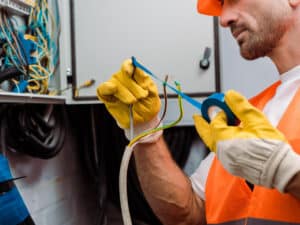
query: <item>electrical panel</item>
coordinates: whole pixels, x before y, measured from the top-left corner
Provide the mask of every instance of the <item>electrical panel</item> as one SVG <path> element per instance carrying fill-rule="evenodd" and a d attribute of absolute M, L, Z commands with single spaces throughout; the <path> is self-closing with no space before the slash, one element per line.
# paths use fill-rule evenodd
<path fill-rule="evenodd" d="M 196 9 L 197 1 L 167 0 L 163 1 L 155 0 L 102 1 L 92 0 L 87 1 L 71 0 L 0 0 L 1 19 L 0 40 L 3 51 L 0 57 L 0 72 L 16 72 L 16 76 L 9 76 L 4 81 L 0 81 L 0 102 L 37 102 L 44 103 L 55 102 L 71 104 L 81 104 L 100 103 L 96 96 L 96 86 L 105 81 L 114 73 L 119 70 L 121 64 L 124 60 L 133 56 L 163 80 L 167 74 L 171 82 L 179 82 L 183 92 L 195 98 L 200 99 L 220 90 L 219 57 L 217 19 L 198 14 Z M 172 112 L 172 105 L 177 108 L 176 93 L 168 90 L 169 108 Z M 161 95 L 163 95 L 163 87 L 161 83 L 157 83 Z M 187 113 L 191 112 L 188 105 L 184 108 Z"/>
<path fill-rule="evenodd" d="M 15 102 L 26 103 L 30 102 L 51 103 L 58 101 L 65 102 L 65 98 L 61 96 L 59 62 L 59 46 L 60 18 L 58 0 L 0 0 L 0 102 Z"/>
<path fill-rule="evenodd" d="M 124 60 L 133 56 L 162 80 L 168 75 L 170 81 L 173 86 L 175 81 L 179 82 L 183 92 L 199 100 L 215 92 L 220 90 L 219 58 L 217 18 L 201 15 L 196 11 L 197 1 L 166 0 L 162 1 L 156 0 L 100 1 L 94 0 L 84 1 L 74 0 L 65 2 L 61 1 L 60 11 L 63 16 L 61 21 L 60 56 L 60 64 L 62 76 L 61 87 L 71 87 L 65 93 L 67 104 L 80 104 L 99 103 L 96 94 L 96 87 L 120 69 L 121 64 Z M 168 89 L 168 113 L 167 118 L 173 119 L 178 113 L 177 95 Z M 188 104 L 184 103 L 185 115 L 183 119 L 183 124 L 192 124 L 192 114 L 199 111 Z M 163 85 L 157 82 L 161 96 L 163 95 Z M 88 86 L 83 85 L 88 81 L 93 81 L 94 85 Z"/>
<path fill-rule="evenodd" d="M 163 79 L 167 75 L 180 83 L 184 92 L 195 97 L 202 97 L 219 90 L 218 36 L 216 20 L 212 17 L 205 16 L 198 14 L 196 9 L 197 1 L 168 0 L 164 1 L 155 0 L 151 1 L 144 0 L 110 1 L 104 2 L 93 0 L 86 1 L 70 1 L 69 10 L 71 28 L 62 34 L 69 38 L 71 45 L 71 64 L 65 68 L 71 75 L 72 86 L 81 90 L 74 92 L 73 101 L 84 102 L 91 100 L 97 100 L 95 87 L 79 88 L 88 80 L 94 80 L 96 86 L 110 77 L 114 72 L 118 71 L 122 62 L 126 59 L 134 56 L 154 73 Z M 159 88 L 162 94 L 162 85 L 158 83 Z M 169 93 L 169 96 L 174 96 L 174 93 Z"/>

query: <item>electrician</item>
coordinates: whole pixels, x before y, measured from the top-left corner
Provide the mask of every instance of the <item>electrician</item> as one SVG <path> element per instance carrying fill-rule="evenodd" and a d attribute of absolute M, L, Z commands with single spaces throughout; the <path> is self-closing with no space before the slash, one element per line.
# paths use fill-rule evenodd
<path fill-rule="evenodd" d="M 194 115 L 195 126 L 200 136 L 211 152 L 203 161 L 191 177 L 187 178 L 173 160 L 162 137 L 162 133 L 144 137 L 135 147 L 134 154 L 137 166 L 137 171 L 145 197 L 160 220 L 164 225 L 221 224 L 283 224 L 300 224 L 300 88 L 300 47 L 299 43 L 300 31 L 300 0 L 199 0 L 197 9 L 200 13 L 219 17 L 221 26 L 229 28 L 240 49 L 240 54 L 246 59 L 251 60 L 266 56 L 270 58 L 276 66 L 280 75 L 278 81 L 248 101 L 237 92 L 230 90 L 225 93 L 225 101 L 239 120 L 237 126 L 228 126 L 223 112 L 219 113 L 209 124 L 199 115 Z M 97 88 L 98 96 L 121 127 L 128 133 L 129 123 L 129 105 L 132 105 L 136 132 L 152 127 L 159 121 L 158 114 L 160 107 L 160 102 L 157 89 L 150 77 L 137 68 L 135 71 L 129 59 L 122 64 L 121 70 Z"/>

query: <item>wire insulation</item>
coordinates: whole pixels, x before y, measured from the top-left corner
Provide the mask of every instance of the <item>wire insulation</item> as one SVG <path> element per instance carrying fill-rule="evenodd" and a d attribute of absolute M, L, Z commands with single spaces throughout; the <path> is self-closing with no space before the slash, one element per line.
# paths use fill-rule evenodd
<path fill-rule="evenodd" d="M 131 219 L 128 201 L 127 180 L 127 175 L 129 162 L 132 154 L 133 153 L 135 144 L 137 144 L 140 139 L 148 135 L 156 132 L 162 130 L 170 128 L 176 126 L 181 120 L 183 116 L 183 114 L 182 99 L 180 95 L 178 95 L 178 101 L 180 112 L 179 116 L 178 116 L 177 120 L 171 123 L 160 127 L 156 127 L 150 130 L 144 132 L 140 134 L 133 138 L 132 139 L 126 147 L 123 155 L 120 168 L 119 179 L 119 189 L 120 201 L 122 216 L 124 224 L 125 225 L 132 225 L 132 221 Z M 181 89 L 179 83 L 175 83 L 177 88 L 180 92 Z M 133 130 L 133 122 L 130 122 L 131 126 L 130 129 Z M 131 113 L 130 116 L 130 121 L 133 121 L 133 117 Z"/>

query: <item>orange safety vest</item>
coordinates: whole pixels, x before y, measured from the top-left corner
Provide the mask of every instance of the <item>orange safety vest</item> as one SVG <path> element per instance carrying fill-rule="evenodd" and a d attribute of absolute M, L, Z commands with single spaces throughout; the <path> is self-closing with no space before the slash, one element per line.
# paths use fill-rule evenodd
<path fill-rule="evenodd" d="M 223 167 L 215 156 L 208 176 L 206 186 L 206 212 L 207 224 L 240 225 L 293 225 L 300 224 L 300 200 L 289 194 L 283 194 L 275 189 L 270 189 L 255 185 L 252 191 L 244 179 L 229 174 Z M 300 89 L 299 89 L 281 119 L 277 127 L 280 131 L 284 133 L 290 144 L 296 152 L 300 154 Z M 280 82 L 278 81 L 258 95 L 250 100 L 253 105 L 260 109 L 262 109 L 275 93 L 276 89 Z"/>

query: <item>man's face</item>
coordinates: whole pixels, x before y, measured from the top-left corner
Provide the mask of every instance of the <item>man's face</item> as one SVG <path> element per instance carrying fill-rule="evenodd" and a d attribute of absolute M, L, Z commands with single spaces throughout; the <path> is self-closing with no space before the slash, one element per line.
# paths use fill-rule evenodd
<path fill-rule="evenodd" d="M 224 0 L 222 15 L 220 17 L 220 21 L 221 25 L 230 27 L 232 34 L 236 40 L 240 47 L 240 52 L 243 57 L 250 60 L 260 57 L 266 56 L 272 53 L 273 49 L 279 46 L 280 41 L 284 35 L 290 23 L 288 17 L 287 6 L 280 0 Z"/>

